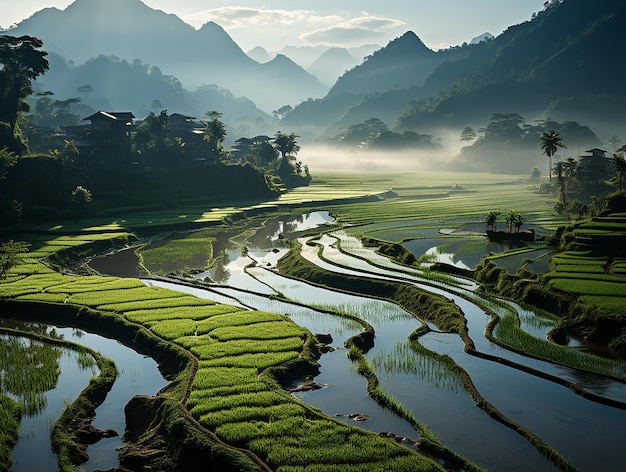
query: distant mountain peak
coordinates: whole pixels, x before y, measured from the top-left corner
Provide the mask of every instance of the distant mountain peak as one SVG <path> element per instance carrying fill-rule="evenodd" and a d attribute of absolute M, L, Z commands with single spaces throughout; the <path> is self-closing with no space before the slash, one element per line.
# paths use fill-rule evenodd
<path fill-rule="evenodd" d="M 269 62 L 272 58 L 266 49 L 260 46 L 257 46 L 252 49 L 246 52 L 249 57 L 260 63 L 264 63 Z"/>
<path fill-rule="evenodd" d="M 470 42 L 470 44 L 478 44 L 485 41 L 489 41 L 495 37 L 491 34 L 492 33 L 486 32 L 473 38 Z"/>
<path fill-rule="evenodd" d="M 392 43 L 401 44 L 409 44 L 414 47 L 422 48 L 422 49 L 430 51 L 430 50 L 419 37 L 417 34 L 410 30 L 395 40 L 390 43 L 390 46 Z"/>

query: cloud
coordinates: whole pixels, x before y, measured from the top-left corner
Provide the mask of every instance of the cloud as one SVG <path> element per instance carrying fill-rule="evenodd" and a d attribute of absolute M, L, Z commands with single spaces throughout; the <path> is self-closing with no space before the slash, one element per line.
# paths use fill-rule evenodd
<path fill-rule="evenodd" d="M 339 45 L 358 44 L 388 36 L 389 30 L 403 27 L 407 24 L 401 20 L 372 16 L 362 16 L 310 32 L 304 33 L 300 36 L 303 40 L 312 44 Z"/>
<path fill-rule="evenodd" d="M 185 15 L 182 19 L 195 27 L 200 27 L 209 21 L 213 21 L 227 30 L 235 28 L 254 26 L 280 26 L 301 25 L 305 24 L 316 28 L 320 28 L 346 20 L 344 18 L 335 15 L 325 16 L 320 16 L 311 10 L 287 10 L 277 9 L 273 10 L 242 7 L 225 7 L 223 8 L 211 9 Z"/>
<path fill-rule="evenodd" d="M 237 31 L 249 33 L 256 31 L 264 33 L 256 37 L 278 36 L 281 32 L 284 37 L 298 38 L 302 41 L 314 45 L 325 45 L 356 46 L 380 39 L 389 37 L 389 33 L 406 25 L 404 21 L 380 16 L 370 15 L 365 12 L 361 12 L 359 17 L 348 19 L 338 15 L 320 15 L 313 10 L 301 9 L 291 10 L 239 7 L 227 7 L 205 10 L 185 15 L 183 20 L 197 28 L 212 20 L 230 32 Z"/>

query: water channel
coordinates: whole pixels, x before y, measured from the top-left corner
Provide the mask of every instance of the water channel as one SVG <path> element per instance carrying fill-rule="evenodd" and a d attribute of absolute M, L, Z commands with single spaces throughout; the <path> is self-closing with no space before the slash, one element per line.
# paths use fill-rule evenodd
<path fill-rule="evenodd" d="M 457 378 L 431 358 L 426 358 L 410 348 L 407 338 L 422 322 L 394 304 L 359 296 L 340 293 L 283 277 L 273 269 L 282 253 L 280 237 L 302 229 L 298 223 L 322 224 L 331 220 L 327 213 L 314 212 L 286 222 L 279 218 L 269 221 L 251 238 L 236 242 L 249 248 L 246 256 L 237 248 L 227 250 L 217 271 L 225 277 L 217 278 L 216 269 L 196 275 L 197 279 L 217 282 L 206 289 L 192 288 L 170 282 L 146 280 L 147 284 L 162 285 L 223 303 L 287 314 L 297 323 L 315 333 L 330 333 L 336 349 L 320 358 L 321 372 L 314 380 L 326 388 L 294 395 L 349 423 L 353 413 L 364 413 L 370 419 L 357 425 L 375 432 L 385 431 L 415 439 L 419 436 L 410 424 L 380 407 L 367 396 L 364 382 L 346 356 L 342 343 L 361 329 L 356 324 L 320 311 L 326 308 L 355 314 L 373 326 L 376 334 L 375 345 L 366 355 L 376 372 L 382 387 L 438 435 L 442 443 L 479 465 L 494 471 L 555 470 L 524 437 L 492 419 L 476 406 Z M 433 331 L 419 339 L 423 346 L 436 353 L 448 355 L 469 374 L 481 394 L 507 417 L 527 428 L 556 449 L 580 470 L 618 470 L 622 467 L 621 444 L 626 427 L 626 411 L 587 400 L 559 384 L 501 364 L 467 355 L 459 336 Z M 478 350 L 578 384 L 592 392 L 615 400 L 626 401 L 624 383 L 513 353 L 488 341 L 482 334 L 490 318 L 476 302 L 475 284 L 462 279 L 428 280 L 421 271 L 398 266 L 341 232 L 335 232 L 313 241 L 323 247 L 323 260 L 318 253 L 318 247 L 303 239 L 302 253 L 307 259 L 328 270 L 345 274 L 413 283 L 426 290 L 444 295 L 461 307 L 467 319 L 469 333 Z M 523 320 L 522 326 L 534 335 L 543 337 L 546 329 L 533 322 L 534 314 L 510 303 Z M 308 307 L 278 301 L 267 297 L 277 292 Z M 256 267 L 246 268 L 254 259 Z"/>
<path fill-rule="evenodd" d="M 120 373 L 104 402 L 96 410 L 96 417 L 92 423 L 94 427 L 104 430 L 111 429 L 119 433 L 116 437 L 104 438 L 87 448 L 89 460 L 77 468 L 84 471 L 106 470 L 119 466 L 118 453 L 117 448 L 123 444 L 121 437 L 125 430 L 124 407 L 134 395 L 154 395 L 168 383 L 159 372 L 157 364 L 154 360 L 139 353 L 115 340 L 74 328 L 25 323 L 3 318 L 2 325 L 27 331 L 33 329 L 39 333 L 77 343 L 96 351 L 114 361 Z M 13 451 L 11 472 L 38 472 L 57 471 L 57 459 L 51 448 L 50 433 L 52 425 L 59 417 L 67 404 L 73 402 L 89 382 L 89 378 L 98 370 L 81 368 L 77 361 L 76 352 L 70 349 L 64 349 L 59 361 L 60 375 L 56 386 L 45 393 L 47 406 L 37 415 L 23 417 L 20 427 L 19 439 Z"/>

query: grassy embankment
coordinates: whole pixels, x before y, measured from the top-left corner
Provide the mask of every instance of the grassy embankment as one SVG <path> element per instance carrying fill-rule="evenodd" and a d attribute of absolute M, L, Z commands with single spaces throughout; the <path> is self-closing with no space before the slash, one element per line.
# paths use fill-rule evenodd
<path fill-rule="evenodd" d="M 557 341 L 564 338 L 565 332 L 569 331 L 589 341 L 605 345 L 622 355 L 626 355 L 626 254 L 623 243 L 626 237 L 626 215 L 614 215 L 607 217 L 599 217 L 572 227 L 561 235 L 561 245 L 564 250 L 553 256 L 548 272 L 535 274 L 524 270 L 524 265 L 516 272 L 496 264 L 491 257 L 486 259 L 477 272 L 478 280 L 495 292 L 508 295 L 557 315 L 560 321 L 553 334 Z"/>

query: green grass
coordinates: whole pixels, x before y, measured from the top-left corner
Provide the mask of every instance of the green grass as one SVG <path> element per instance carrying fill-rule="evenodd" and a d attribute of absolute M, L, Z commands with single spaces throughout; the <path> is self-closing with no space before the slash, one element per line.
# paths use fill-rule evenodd
<path fill-rule="evenodd" d="M 214 231 L 208 230 L 200 230 L 184 235 L 180 238 L 171 238 L 165 241 L 140 250 L 140 256 L 143 267 L 153 274 L 163 274 L 173 272 L 182 271 L 192 268 L 202 268 L 208 266 L 213 257 L 212 246 Z"/>

